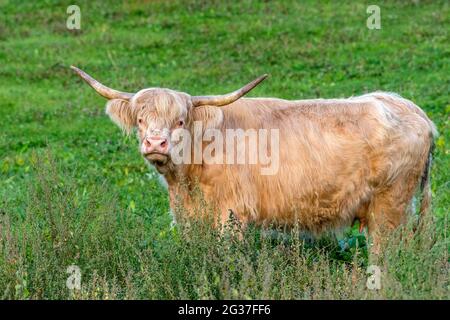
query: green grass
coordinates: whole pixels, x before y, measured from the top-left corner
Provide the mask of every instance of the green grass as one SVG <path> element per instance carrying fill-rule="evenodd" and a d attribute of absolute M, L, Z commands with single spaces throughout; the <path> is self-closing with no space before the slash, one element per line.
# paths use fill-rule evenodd
<path fill-rule="evenodd" d="M 81 31 L 68 31 L 65 26 L 69 1 L 0 1 L 0 279 L 0 297 L 8 299 L 127 298 L 175 299 L 180 298 L 329 298 L 333 299 L 400 298 L 450 299 L 449 267 L 450 147 L 450 49 L 449 40 L 450 12 L 448 1 L 380 1 L 382 30 L 366 29 L 366 3 L 323 1 L 238 1 L 155 1 L 107 2 L 77 1 L 82 13 Z M 250 96 L 274 96 L 292 99 L 346 97 L 376 90 L 392 91 L 412 100 L 424 109 L 438 127 L 439 133 L 432 176 L 433 216 L 426 220 L 416 234 L 411 234 L 409 225 L 395 235 L 378 264 L 382 270 L 382 288 L 376 291 L 366 289 L 368 259 L 363 237 L 352 229 L 340 241 L 328 236 L 313 243 L 299 241 L 296 232 L 282 241 L 262 236 L 259 229 L 251 229 L 240 242 L 229 233 L 219 234 L 203 222 L 171 229 L 167 193 L 159 184 L 154 170 L 147 167 L 139 155 L 134 137 L 124 137 L 104 114 L 105 101 L 79 80 L 67 67 L 72 64 L 79 66 L 106 84 L 119 90 L 132 91 L 151 86 L 167 87 L 194 94 L 217 94 L 232 90 L 263 73 L 270 73 L 270 78 L 252 92 Z M 82 270 L 82 291 L 73 293 L 66 288 L 67 266 L 77 264 Z"/>

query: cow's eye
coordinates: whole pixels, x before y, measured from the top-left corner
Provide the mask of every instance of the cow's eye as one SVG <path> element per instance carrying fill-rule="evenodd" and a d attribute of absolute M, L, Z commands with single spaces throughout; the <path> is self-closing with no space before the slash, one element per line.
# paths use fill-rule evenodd
<path fill-rule="evenodd" d="M 142 124 L 143 123 L 143 119 L 142 118 L 138 118 L 138 124 Z"/>
<path fill-rule="evenodd" d="M 177 126 L 180 127 L 184 125 L 184 121 L 183 120 L 179 120 L 177 123 Z"/>

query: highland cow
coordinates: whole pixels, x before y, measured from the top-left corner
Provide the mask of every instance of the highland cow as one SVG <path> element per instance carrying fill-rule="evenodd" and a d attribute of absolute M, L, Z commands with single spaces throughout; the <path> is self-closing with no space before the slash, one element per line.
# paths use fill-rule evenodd
<path fill-rule="evenodd" d="M 190 191 L 197 183 L 206 201 L 220 211 L 220 224 L 228 220 L 230 209 L 243 226 L 251 222 L 261 225 L 274 224 L 288 226 L 298 225 L 302 229 L 317 234 L 351 225 L 357 219 L 366 227 L 376 246 L 380 243 L 382 230 L 392 230 L 404 222 L 413 208 L 413 198 L 418 188 L 423 192 L 420 211 L 424 215 L 430 208 L 430 176 L 431 154 L 436 130 L 434 125 L 422 110 L 412 102 L 395 94 L 376 92 L 345 99 L 317 99 L 292 101 L 275 98 L 241 98 L 267 77 L 262 76 L 240 89 L 229 94 L 214 96 L 198 96 L 163 88 L 147 88 L 134 93 L 122 92 L 106 87 L 79 69 L 72 67 L 91 87 L 108 100 L 106 110 L 111 119 L 127 132 L 137 129 L 141 153 L 167 181 L 171 207 L 175 206 L 176 199 L 181 198 L 189 214 L 195 215 L 193 198 Z M 262 163 L 208 163 L 204 161 L 175 163 L 172 159 L 178 140 L 177 132 L 181 129 L 194 135 L 194 123 L 200 123 L 203 131 L 213 129 L 225 134 L 226 130 L 276 130 L 279 139 L 266 144 L 267 154 L 277 153 L 279 167 L 271 174 L 261 174 Z M 214 150 L 214 157 L 223 151 Z M 182 181 L 189 187 L 181 188 Z"/>

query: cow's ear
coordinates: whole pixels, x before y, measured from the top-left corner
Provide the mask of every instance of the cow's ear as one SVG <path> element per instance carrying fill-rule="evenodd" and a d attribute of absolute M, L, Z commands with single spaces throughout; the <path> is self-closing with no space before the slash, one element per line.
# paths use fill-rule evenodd
<path fill-rule="evenodd" d="M 130 102 L 125 100 L 117 99 L 112 99 L 107 102 L 106 108 L 106 112 L 109 116 L 113 122 L 114 122 L 128 134 L 130 133 L 133 128 L 136 124 L 136 116 L 132 110 Z"/>

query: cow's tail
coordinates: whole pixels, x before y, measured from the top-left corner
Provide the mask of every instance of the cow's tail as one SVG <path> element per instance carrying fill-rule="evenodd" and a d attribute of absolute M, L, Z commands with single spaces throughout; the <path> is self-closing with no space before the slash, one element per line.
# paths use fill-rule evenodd
<path fill-rule="evenodd" d="M 429 213 L 431 210 L 431 171 L 432 157 L 434 149 L 434 143 L 432 142 L 424 170 L 421 178 L 420 187 L 421 196 L 420 211 L 420 216 L 422 217 Z"/>

